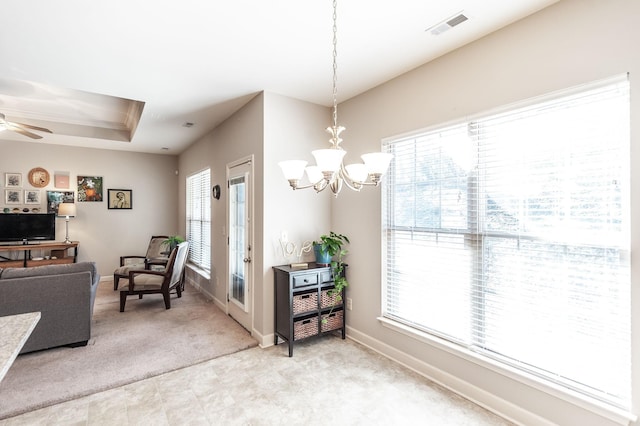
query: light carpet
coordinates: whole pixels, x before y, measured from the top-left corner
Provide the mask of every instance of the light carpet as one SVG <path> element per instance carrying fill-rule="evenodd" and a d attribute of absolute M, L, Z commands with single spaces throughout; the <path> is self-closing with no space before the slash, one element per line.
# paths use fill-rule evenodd
<path fill-rule="evenodd" d="M 125 313 L 119 313 L 119 292 L 114 292 L 112 281 L 104 281 L 99 284 L 94 311 L 92 327 L 92 336 L 87 346 L 78 348 L 59 348 L 19 355 L 0 385 L 0 420 L 37 409 L 126 384 L 199 363 L 258 345 L 248 332 L 197 291 L 188 287 L 180 299 L 172 295 L 172 309 L 165 310 L 162 295 L 146 295 L 142 300 L 132 297 L 128 298 Z"/>

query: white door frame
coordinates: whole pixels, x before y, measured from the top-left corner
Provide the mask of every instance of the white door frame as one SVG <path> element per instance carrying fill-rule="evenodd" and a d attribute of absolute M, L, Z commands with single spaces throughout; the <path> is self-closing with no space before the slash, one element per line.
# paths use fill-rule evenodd
<path fill-rule="evenodd" d="M 245 278 L 245 283 L 247 290 L 247 297 L 244 310 L 231 301 L 230 292 L 231 263 L 230 242 L 230 209 L 231 203 L 230 196 L 228 196 L 226 210 L 227 242 L 226 259 L 226 277 L 225 281 L 226 291 L 226 313 L 235 319 L 253 335 L 254 323 L 254 293 L 254 262 L 250 261 L 246 263 Z M 249 257 L 254 257 L 255 250 L 254 225 L 254 156 L 251 155 L 227 164 L 226 168 L 227 188 L 229 188 L 229 181 L 234 174 L 233 169 L 238 167 L 249 166 L 247 184 L 247 191 L 246 195 L 248 222 L 246 231 L 248 235 L 246 239 L 247 243 L 250 248 Z"/>

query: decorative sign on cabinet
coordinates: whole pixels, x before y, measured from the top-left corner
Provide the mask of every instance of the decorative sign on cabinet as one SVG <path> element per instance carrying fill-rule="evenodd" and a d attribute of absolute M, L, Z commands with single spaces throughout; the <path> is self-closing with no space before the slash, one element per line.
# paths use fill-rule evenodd
<path fill-rule="evenodd" d="M 278 345 L 278 337 L 288 342 L 289 357 L 293 356 L 293 345 L 296 341 L 340 330 L 342 335 L 345 340 L 345 326 L 344 289 L 341 300 L 337 302 L 337 295 L 332 295 L 330 290 L 334 288 L 332 272 L 330 267 L 310 263 L 307 268 L 301 269 L 285 265 L 273 267 L 274 273 L 274 326 L 275 332 L 274 343 Z"/>

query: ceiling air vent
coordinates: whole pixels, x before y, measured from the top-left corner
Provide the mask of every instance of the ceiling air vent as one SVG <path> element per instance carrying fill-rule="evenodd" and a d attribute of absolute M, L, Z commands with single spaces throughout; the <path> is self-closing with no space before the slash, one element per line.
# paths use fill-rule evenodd
<path fill-rule="evenodd" d="M 438 35 L 460 24 L 468 19 L 464 14 L 458 13 L 452 17 L 428 28 L 426 31 L 428 31 L 433 35 Z"/>

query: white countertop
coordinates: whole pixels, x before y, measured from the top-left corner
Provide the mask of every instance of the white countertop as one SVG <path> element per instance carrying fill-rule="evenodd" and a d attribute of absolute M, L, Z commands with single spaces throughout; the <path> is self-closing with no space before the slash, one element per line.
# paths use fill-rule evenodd
<path fill-rule="evenodd" d="M 41 312 L 32 312 L 23 314 L 13 315 L 0 317 L 0 381 L 3 379 L 38 322 L 41 316 Z"/>

